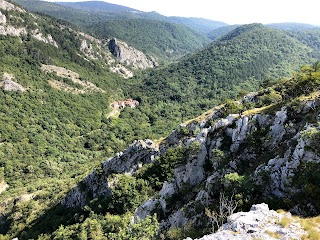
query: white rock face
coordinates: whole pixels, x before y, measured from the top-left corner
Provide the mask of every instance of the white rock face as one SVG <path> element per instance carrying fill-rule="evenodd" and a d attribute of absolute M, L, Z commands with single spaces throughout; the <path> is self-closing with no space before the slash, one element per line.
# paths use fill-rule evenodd
<path fill-rule="evenodd" d="M 282 107 L 281 111 L 276 112 L 276 118 L 275 118 L 273 126 L 270 127 L 270 134 L 273 140 L 273 143 L 275 147 L 282 139 L 286 132 L 284 125 L 284 124 L 287 119 L 287 111 L 286 107 Z"/>
<path fill-rule="evenodd" d="M 41 41 L 45 43 L 50 44 L 56 47 L 57 48 L 58 48 L 58 44 L 57 43 L 49 33 L 46 38 L 43 34 L 38 30 L 40 29 L 35 29 L 37 30 L 32 31 L 32 36 L 39 41 Z"/>
<path fill-rule="evenodd" d="M 255 174 L 258 180 L 261 173 L 265 172 L 269 173 L 270 177 L 270 184 L 268 185 L 269 191 L 272 194 L 279 197 L 284 197 L 290 194 L 290 189 L 288 189 L 292 178 L 295 174 L 295 172 L 298 168 L 301 163 L 314 162 L 320 162 L 320 158 L 314 152 L 310 151 L 306 151 L 309 142 L 302 137 L 303 133 L 310 131 L 311 127 L 310 125 L 306 125 L 304 129 L 295 135 L 294 139 L 297 143 L 294 148 L 289 148 L 286 152 L 283 157 L 277 156 L 274 158 L 269 160 L 267 164 L 259 166 L 256 170 Z"/>
<path fill-rule="evenodd" d="M 134 217 L 134 221 L 137 222 L 138 222 L 138 219 L 145 219 L 150 213 L 152 211 L 157 207 L 158 207 L 160 203 L 158 199 L 152 200 L 151 199 L 145 202 L 140 206 L 136 209 Z"/>
<path fill-rule="evenodd" d="M 145 54 L 138 50 L 134 48 L 129 46 L 124 42 L 118 41 L 115 39 L 111 39 L 109 43 L 109 48 L 111 52 L 115 57 L 119 59 L 121 63 L 124 63 L 136 69 L 143 69 L 152 68 L 158 65 L 155 61 L 150 58 L 148 58 Z"/>
<path fill-rule="evenodd" d="M 0 88 L 1 88 L 5 91 L 9 91 L 24 92 L 27 90 L 19 84 L 13 81 L 13 76 L 5 73 L 3 76 L 3 80 L 0 83 Z"/>
<path fill-rule="evenodd" d="M 10 25 L 6 26 L 0 26 L 0 35 L 6 35 L 13 36 L 17 37 L 22 36 L 27 34 L 27 30 L 24 28 L 16 28 L 13 26 Z"/>
<path fill-rule="evenodd" d="M 19 7 L 15 6 L 15 5 L 3 0 L 0 0 L 0 9 L 6 10 L 8 11 L 12 10 L 20 12 L 25 12 L 25 10 L 24 10 Z"/>
<path fill-rule="evenodd" d="M 294 223 L 287 227 L 284 227 L 277 223 L 284 217 L 288 218 L 292 218 L 290 214 L 280 214 L 274 211 L 269 209 L 267 204 L 261 203 L 263 204 L 253 205 L 249 212 L 240 212 L 233 214 L 228 218 L 228 222 L 221 227 L 216 233 L 207 235 L 197 240 L 251 240 L 255 239 L 272 240 L 276 239 L 270 235 L 276 234 L 280 237 L 278 239 L 290 239 L 295 240 L 301 239 L 301 236 L 305 234 L 305 233 L 300 224 Z M 185 240 L 192 240 L 190 237 Z"/>
<path fill-rule="evenodd" d="M 5 23 L 6 25 L 6 16 L 3 14 L 2 13 L 0 10 L 0 24 L 4 25 Z"/>
<path fill-rule="evenodd" d="M 0 194 L 5 191 L 7 191 L 5 190 L 9 188 L 9 185 L 8 184 L 4 182 L 0 182 Z"/>

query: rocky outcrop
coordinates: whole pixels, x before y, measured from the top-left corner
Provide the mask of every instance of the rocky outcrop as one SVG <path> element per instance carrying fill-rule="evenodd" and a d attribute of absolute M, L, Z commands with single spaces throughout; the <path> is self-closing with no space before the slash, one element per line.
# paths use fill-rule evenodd
<path fill-rule="evenodd" d="M 8 11 L 12 10 L 15 11 L 21 12 L 25 12 L 26 11 L 21 8 L 16 6 L 15 5 L 3 0 L 0 0 L 0 9 L 2 9 Z"/>
<path fill-rule="evenodd" d="M 53 39 L 52 35 L 48 34 L 46 37 L 44 36 L 43 35 L 39 30 L 40 29 L 37 29 L 32 31 L 32 36 L 39 41 L 41 41 L 45 43 L 50 44 L 57 48 L 58 48 L 58 46 L 57 42 Z"/>
<path fill-rule="evenodd" d="M 8 25 L 10 26 L 0 26 L 0 35 L 6 35 L 13 36 L 17 37 L 26 35 L 27 33 L 27 32 L 26 28 L 17 28 L 13 26 Z"/>
<path fill-rule="evenodd" d="M 260 165 L 255 171 L 256 181 L 259 182 L 262 174 L 268 173 L 270 177 L 270 184 L 266 186 L 268 190 L 267 192 L 271 194 L 281 198 L 288 197 L 291 193 L 290 184 L 291 180 L 294 176 L 300 164 L 305 164 L 311 162 L 320 162 L 320 156 L 314 152 L 306 149 L 310 149 L 310 140 L 303 137 L 304 134 L 308 134 L 314 127 L 320 132 L 320 128 L 318 126 L 316 127 L 310 124 L 308 124 L 291 139 L 296 142 L 296 146 L 289 146 L 287 151 L 281 156 L 277 155 L 276 157 L 271 159 L 265 164 Z M 277 135 L 275 142 L 280 138 Z M 278 133 L 282 135 L 283 130 Z"/>
<path fill-rule="evenodd" d="M 56 66 L 54 65 L 48 65 L 42 64 L 41 69 L 42 70 L 49 73 L 54 73 L 58 76 L 63 78 L 67 78 L 71 80 L 74 84 L 79 86 L 79 88 L 74 87 L 69 85 L 68 84 L 61 81 L 55 80 L 53 79 L 48 81 L 50 85 L 54 88 L 67 92 L 69 92 L 75 94 L 83 94 L 95 92 L 98 93 L 104 93 L 105 91 L 89 81 L 85 81 L 80 79 L 80 75 L 77 73 L 65 68 Z"/>
<path fill-rule="evenodd" d="M 120 63 L 123 63 L 136 69 L 143 69 L 152 68 L 158 65 L 155 61 L 140 51 L 134 48 L 129 46 L 125 43 L 120 41 L 118 41 L 115 39 L 111 39 L 108 44 L 108 47 L 111 53 L 118 59 L 119 59 Z"/>
<path fill-rule="evenodd" d="M 218 108 L 210 114 L 209 118 L 199 121 L 190 122 L 186 125 L 182 125 L 180 130 L 174 131 L 159 148 L 164 152 L 170 147 L 179 145 L 187 147 L 195 143 L 199 143 L 199 149 L 193 154 L 188 156 L 185 164 L 175 166 L 174 176 L 169 182 L 165 182 L 157 198 L 146 202 L 137 209 L 135 215 L 136 219 L 142 218 L 160 208 L 167 217 L 160 223 L 160 228 L 167 229 L 177 226 L 177 222 L 186 222 L 183 215 L 177 213 L 189 208 L 190 201 L 208 207 L 218 193 L 229 186 L 222 180 L 231 173 L 243 174 L 243 171 L 252 171 L 248 177 L 253 187 L 261 190 L 260 199 L 271 200 L 275 197 L 289 199 L 293 196 L 291 192 L 298 192 L 304 190 L 293 186 L 291 182 L 298 172 L 301 164 L 314 163 L 320 163 L 320 157 L 318 152 L 312 150 L 312 142 L 308 137 L 311 128 L 316 132 L 320 132 L 320 127 L 316 124 L 306 124 L 302 121 L 298 123 L 295 119 L 290 119 L 289 115 L 297 114 L 291 109 L 289 113 L 288 107 L 283 107 L 273 113 L 254 113 L 247 115 L 232 114 L 224 118 L 220 118 L 222 109 Z M 194 188 L 198 194 L 191 195 L 187 201 L 174 211 L 168 209 L 168 200 L 183 191 L 187 185 L 190 193 Z M 213 153 L 216 149 L 223 152 L 228 161 L 216 158 Z M 188 222 L 197 223 L 197 214 L 188 218 Z M 302 114 L 313 114 L 317 107 L 307 110 Z M 211 171 L 206 170 L 204 165 L 211 161 Z M 181 216 L 179 221 L 170 221 L 177 216 Z M 315 101 L 312 106 L 319 106 Z M 306 109 L 303 105 L 302 109 Z"/>
<path fill-rule="evenodd" d="M 0 24 L 4 25 L 5 23 L 6 25 L 6 16 L 3 14 L 2 13 L 0 10 Z"/>
<path fill-rule="evenodd" d="M 27 90 L 19 84 L 13 81 L 13 75 L 11 75 L 6 73 L 3 75 L 3 79 L 0 83 L 0 88 L 1 88 L 5 91 L 9 91 L 24 92 Z"/>
<path fill-rule="evenodd" d="M 207 235 L 197 240 L 245 240 L 262 239 L 266 240 L 283 239 L 289 239 L 296 240 L 300 239 L 306 233 L 303 229 L 300 224 L 295 222 L 290 213 L 283 213 L 281 214 L 269 209 L 268 205 L 263 203 L 264 204 L 252 205 L 250 212 L 239 212 L 231 215 L 228 219 L 227 223 L 222 226 L 216 233 Z M 286 221 L 292 221 L 292 223 L 287 226 L 280 225 L 282 219 L 286 218 Z M 190 237 L 184 240 L 192 240 Z"/>
<path fill-rule="evenodd" d="M 125 67 L 120 64 L 117 64 L 117 65 L 110 67 L 111 72 L 119 74 L 121 76 L 126 79 L 131 78 L 134 76 L 133 72 L 129 70 Z"/>
<path fill-rule="evenodd" d="M 108 178 L 112 173 L 117 173 L 132 174 L 144 165 L 153 161 L 155 156 L 158 154 L 158 150 L 155 144 L 150 140 L 145 140 L 143 141 L 136 141 L 125 150 L 119 153 L 114 157 L 106 161 L 101 164 L 101 169 L 97 169 L 95 170 L 83 180 L 81 181 L 79 185 L 73 188 L 61 202 L 62 205 L 68 207 L 83 207 L 87 203 L 88 199 L 90 200 L 89 196 L 92 198 L 108 196 L 112 194 L 111 187 Z"/>
<path fill-rule="evenodd" d="M 296 213 L 303 213 L 304 209 L 314 209 L 311 201 L 299 202 L 294 201 L 295 194 L 304 193 L 304 186 L 297 183 L 293 184 L 293 180 L 297 178 L 301 167 L 311 163 L 318 167 L 320 163 L 320 157 L 317 145 L 320 138 L 320 127 L 318 123 L 320 116 L 319 108 L 320 100 L 316 99 L 295 103 L 294 107 L 277 105 L 267 111 L 263 108 L 250 110 L 241 114 L 231 114 L 225 117 L 226 112 L 223 105 L 215 108 L 196 119 L 188 121 L 175 131 L 162 142 L 157 150 L 153 147 L 141 148 L 141 142 L 137 142 L 127 150 L 104 163 L 100 171 L 96 170 L 71 191 L 63 202 L 64 206 L 83 206 L 87 195 L 95 197 L 112 195 L 108 176 L 108 172 L 125 173 L 133 174 L 143 163 L 151 162 L 155 156 L 164 156 L 168 149 L 185 149 L 187 154 L 175 165 L 172 177 L 163 183 L 161 190 L 151 199 L 144 202 L 136 209 L 134 217 L 135 221 L 157 212 L 161 216 L 159 232 L 165 231 L 174 227 L 182 227 L 190 224 L 196 227 L 208 228 L 209 222 L 203 209 L 218 203 L 221 192 L 229 191 L 242 197 L 247 193 L 250 203 L 265 202 L 273 203 L 275 198 L 290 201 Z M 232 222 L 225 226 L 229 232 L 220 232 L 233 239 L 235 234 L 229 230 L 242 232 L 242 228 L 247 230 L 235 235 L 241 239 L 249 239 L 246 234 L 250 233 L 252 238 L 257 237 L 266 237 L 257 230 L 266 219 L 279 217 L 274 211 L 269 211 L 265 205 L 258 207 L 253 207 L 248 221 L 242 218 L 242 212 L 230 218 Z M 249 224 L 257 213 L 260 219 L 257 223 Z M 276 234 L 284 230 L 280 228 L 275 230 Z"/>
<path fill-rule="evenodd" d="M 8 184 L 4 182 L 0 182 L 0 194 L 5 191 L 7 191 L 5 190 L 10 187 L 9 186 Z"/>

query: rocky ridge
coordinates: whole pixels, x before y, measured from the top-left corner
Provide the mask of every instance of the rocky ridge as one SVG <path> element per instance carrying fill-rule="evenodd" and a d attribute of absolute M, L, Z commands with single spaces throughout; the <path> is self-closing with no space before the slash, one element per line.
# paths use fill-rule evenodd
<path fill-rule="evenodd" d="M 157 195 L 140 205 L 135 212 L 135 220 L 142 219 L 156 211 L 166 218 L 161 218 L 160 225 L 160 232 L 177 227 L 181 228 L 191 223 L 195 227 L 202 227 L 201 222 L 208 217 L 203 213 L 205 208 L 217 203 L 221 192 L 232 192 L 240 197 L 246 194 L 250 198 L 240 201 L 248 201 L 253 204 L 257 201 L 273 202 L 276 198 L 280 202 L 285 200 L 290 202 L 290 211 L 301 215 L 316 214 L 316 203 L 310 199 L 299 201 L 294 199 L 302 194 L 305 190 L 299 181 L 303 169 L 312 164 L 320 164 L 320 158 L 319 153 L 316 149 L 316 142 L 319 136 L 320 128 L 318 122 L 320 118 L 319 107 L 320 103 L 319 94 L 313 93 L 311 98 L 305 97 L 291 105 L 272 105 L 235 114 L 226 115 L 226 110 L 224 105 L 215 108 L 198 118 L 183 124 L 159 145 L 159 150 L 142 148 L 132 151 L 137 146 L 133 145 L 113 159 L 102 164 L 103 174 L 99 175 L 96 170 L 85 179 L 85 188 L 75 187 L 62 202 L 67 207 L 83 206 L 88 192 L 96 197 L 112 195 L 107 179 L 109 166 L 112 162 L 118 162 L 117 169 L 127 169 L 115 171 L 119 173 L 127 172 L 134 173 L 137 169 L 137 156 L 143 155 L 147 162 L 151 162 L 155 157 L 165 155 L 168 149 L 174 149 L 178 147 L 190 149 L 183 162 L 175 165 L 173 177 L 168 181 L 164 182 L 162 188 Z M 257 102 L 258 94 L 247 96 L 245 101 Z M 242 207 L 248 207 L 243 202 Z M 118 160 L 121 155 L 122 163 Z M 148 140 L 150 147 L 152 142 Z"/>
<path fill-rule="evenodd" d="M 261 203 L 263 204 L 253 205 L 249 212 L 239 212 L 232 215 L 228 217 L 228 220 L 216 233 L 207 235 L 197 240 L 245 240 L 262 239 L 266 240 L 285 239 L 297 240 L 307 233 L 297 221 L 296 223 L 290 213 L 278 213 L 274 210 L 270 210 L 267 204 Z M 283 226 L 284 224 L 281 225 L 281 221 L 286 218 L 286 221 L 293 221 L 287 226 Z M 192 240 L 191 238 L 187 238 L 184 240 Z"/>

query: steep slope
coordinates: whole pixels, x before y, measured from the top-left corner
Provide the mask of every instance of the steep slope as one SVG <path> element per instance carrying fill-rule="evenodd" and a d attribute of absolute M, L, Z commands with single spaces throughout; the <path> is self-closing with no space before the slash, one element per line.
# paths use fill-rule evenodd
<path fill-rule="evenodd" d="M 154 70 L 147 74 L 141 84 L 141 89 L 133 87 L 135 96 L 142 98 L 150 103 L 163 102 L 174 105 L 178 109 L 186 115 L 195 114 L 199 114 L 199 111 L 207 109 L 212 104 L 227 98 L 233 98 L 238 94 L 244 90 L 250 91 L 255 90 L 262 80 L 270 80 L 288 76 L 304 62 L 309 62 L 313 59 L 311 55 L 313 51 L 311 48 L 301 43 L 284 32 L 267 28 L 260 24 L 253 24 L 239 27 L 204 49 L 194 54 L 187 56 L 177 63 L 164 68 Z M 145 93 L 143 98 L 141 94 L 142 89 Z"/>
<path fill-rule="evenodd" d="M 131 44 L 144 52 L 156 57 L 160 60 L 176 59 L 196 50 L 197 49 L 201 49 L 209 43 L 209 39 L 201 35 L 186 27 L 180 25 L 159 21 L 143 19 L 131 19 L 129 20 L 115 20 L 99 23 L 89 26 L 96 35 L 101 37 L 108 36 L 113 36 Z"/>
<path fill-rule="evenodd" d="M 272 209 L 283 208 L 302 216 L 312 216 L 320 214 L 319 197 L 319 170 L 320 158 L 318 145 L 320 134 L 319 118 L 320 94 L 320 71 L 319 62 L 310 67 L 306 65 L 292 78 L 256 93 L 249 94 L 237 102 L 230 102 L 212 109 L 196 119 L 191 120 L 183 124 L 158 145 L 149 140 L 135 142 L 124 151 L 107 160 L 70 191 L 57 207 L 25 233 L 30 238 L 46 231 L 54 231 L 53 236 L 74 238 L 82 228 L 84 234 L 99 234 L 99 236 L 113 239 L 131 233 L 131 237 L 155 236 L 158 225 L 162 238 L 171 239 L 183 239 L 187 237 L 197 238 L 221 226 L 226 221 L 229 214 L 236 210 L 249 210 L 252 204 L 267 202 Z M 241 223 L 240 217 L 245 215 L 239 212 L 237 219 L 239 226 L 232 225 L 232 236 L 236 230 L 244 239 L 256 236 L 262 229 L 258 226 L 260 220 L 250 224 L 250 229 L 243 229 L 245 222 Z M 61 215 L 61 208 L 65 208 L 64 214 L 88 216 L 83 223 L 75 223 L 64 221 L 65 226 L 58 229 L 59 224 L 52 219 Z M 266 221 L 268 214 L 279 218 L 279 224 L 289 224 L 290 219 L 283 219 L 274 212 L 261 213 Z M 137 225 L 116 219 L 115 214 L 129 217 L 134 215 Z M 129 224 L 127 230 L 111 228 L 113 223 L 120 224 Z M 302 232 L 296 233 L 301 236 L 311 230 L 309 226 L 297 227 Z M 252 207 L 252 211 L 267 211 L 265 205 Z M 75 213 L 76 207 L 84 207 L 84 212 Z M 130 232 L 129 227 L 141 230 L 142 236 L 135 231 Z M 277 232 L 270 229 L 265 234 L 273 236 Z M 85 228 L 90 223 L 96 225 L 95 229 Z M 156 213 L 158 221 L 149 217 Z M 279 236 L 284 236 L 286 231 L 278 232 Z M 260 219 L 258 214 L 250 218 Z M 55 226 L 56 229 L 49 228 L 44 226 Z M 89 208 L 90 215 L 85 215 Z"/>
<path fill-rule="evenodd" d="M 146 137 L 147 133 L 134 130 L 138 125 L 144 125 L 147 121 L 137 112 L 135 117 L 121 117 L 129 126 L 125 131 L 122 123 L 109 119 L 109 114 L 112 110 L 110 104 L 115 101 L 121 101 L 132 97 L 123 93 L 122 88 L 126 89 L 127 77 L 142 69 L 153 67 L 155 63 L 142 53 L 123 42 L 112 39 L 101 40 L 74 29 L 62 22 L 46 17 L 33 14 L 6 1 L 0 0 L 0 150 L 0 234 L 7 233 L 11 223 L 21 223 L 10 229 L 11 233 L 18 233 L 53 203 L 59 195 L 68 189 L 103 159 L 119 151 L 138 136 Z M 13 208 L 23 210 L 25 214 L 14 217 Z M 133 106 L 127 106 L 134 112 Z M 103 133 L 98 138 L 96 133 Z M 115 47 L 118 52 L 114 52 Z"/>
<path fill-rule="evenodd" d="M 63 3 L 63 5 L 45 2 L 37 0 L 28 1 L 24 0 L 13 0 L 34 12 L 40 12 L 69 22 L 89 32 L 97 34 L 101 38 L 108 36 L 118 38 L 122 40 L 144 52 L 151 54 L 160 61 L 165 62 L 171 61 L 186 54 L 194 51 L 208 44 L 211 41 L 202 32 L 206 29 L 214 29 L 225 24 L 223 23 L 204 19 L 192 18 L 166 17 L 155 12 L 150 13 L 132 10 L 128 11 L 121 8 L 115 11 L 108 3 L 102 2 L 95 2 Z M 101 10 L 96 10 L 96 4 L 99 4 Z"/>
<path fill-rule="evenodd" d="M 300 31 L 288 31 L 288 34 L 306 45 L 310 47 L 314 50 L 312 54 L 315 58 L 320 59 L 320 28 L 317 28 L 308 30 Z"/>

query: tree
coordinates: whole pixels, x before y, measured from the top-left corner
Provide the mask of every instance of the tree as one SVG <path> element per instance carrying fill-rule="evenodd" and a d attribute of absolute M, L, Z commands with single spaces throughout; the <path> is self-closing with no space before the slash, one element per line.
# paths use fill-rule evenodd
<path fill-rule="evenodd" d="M 229 216 L 234 213 L 238 205 L 238 202 L 234 199 L 233 198 L 233 194 L 230 198 L 226 197 L 224 193 L 221 193 L 220 196 L 219 201 L 219 205 L 217 209 L 218 210 L 211 210 L 207 208 L 205 209 L 205 213 L 206 215 L 209 219 L 211 223 L 213 233 L 215 229 L 219 229 L 226 221 Z"/>

